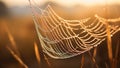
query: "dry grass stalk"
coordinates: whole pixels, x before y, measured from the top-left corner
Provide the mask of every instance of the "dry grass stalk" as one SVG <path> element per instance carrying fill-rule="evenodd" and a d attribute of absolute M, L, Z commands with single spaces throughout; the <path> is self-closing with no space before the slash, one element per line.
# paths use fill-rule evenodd
<path fill-rule="evenodd" d="M 36 58 L 38 62 L 39 65 L 40 63 L 40 56 L 37 44 L 35 43 L 34 42 L 34 46 Z"/>
<path fill-rule="evenodd" d="M 112 48 L 111 37 L 110 32 L 108 27 L 107 31 L 107 35 L 108 35 L 107 39 L 108 49 L 108 55 L 110 60 L 112 60 Z"/>
<path fill-rule="evenodd" d="M 95 59 L 91 54 L 89 50 L 88 52 L 93 63 L 95 64 L 96 68 L 98 68 L 98 66 Z"/>
<path fill-rule="evenodd" d="M 109 24 L 106 19 L 106 26 L 107 38 L 107 46 L 108 52 L 108 56 L 110 63 L 110 65 L 112 65 L 113 58 L 112 49 L 112 43 L 110 30 Z M 106 7 L 105 11 L 106 9 L 105 14 L 107 18 L 108 16 L 108 1 L 106 0 Z M 111 66 L 111 67 L 112 67 L 113 66 Z"/>
<path fill-rule="evenodd" d="M 84 64 L 85 59 L 84 61 L 84 55 L 82 55 L 81 63 L 81 67 L 79 68 L 83 68 Z"/>
<path fill-rule="evenodd" d="M 8 36 L 11 43 L 11 46 L 13 49 L 17 54 L 18 55 L 20 56 L 20 54 L 17 47 L 13 37 L 9 32 L 8 35 Z"/>
<path fill-rule="evenodd" d="M 97 49 L 98 48 L 94 48 L 93 57 L 96 57 Z"/>
<path fill-rule="evenodd" d="M 25 68 L 28 68 L 28 66 L 22 61 L 18 55 L 14 53 L 12 49 L 9 47 L 7 47 L 7 48 L 15 59 Z"/>
<path fill-rule="evenodd" d="M 118 40 L 115 53 L 115 57 L 113 62 L 114 64 L 114 68 L 118 68 L 117 67 L 118 59 L 117 61 L 118 57 L 120 44 L 120 40 Z"/>
<path fill-rule="evenodd" d="M 117 59 L 118 57 L 120 44 L 120 40 L 118 40 L 118 41 L 115 54 L 115 58 Z"/>
<path fill-rule="evenodd" d="M 105 61 L 105 64 L 106 68 L 109 68 L 107 63 Z"/>
<path fill-rule="evenodd" d="M 107 36 L 107 42 L 108 46 L 107 44 L 108 52 L 108 57 L 110 61 L 111 65 L 112 65 L 112 61 L 113 57 L 112 52 L 112 43 L 110 30 L 109 24 L 106 22 L 106 26 Z M 112 67 L 113 66 L 111 66 L 111 67 Z"/>
<path fill-rule="evenodd" d="M 44 57 L 49 67 L 51 68 L 51 64 L 50 64 L 48 59 L 45 54 Z"/>
<path fill-rule="evenodd" d="M 5 29 L 8 35 L 8 37 L 11 43 L 11 47 L 18 56 L 20 57 L 20 54 L 16 45 L 16 43 L 13 37 L 8 28 L 6 24 L 5 25 Z"/>

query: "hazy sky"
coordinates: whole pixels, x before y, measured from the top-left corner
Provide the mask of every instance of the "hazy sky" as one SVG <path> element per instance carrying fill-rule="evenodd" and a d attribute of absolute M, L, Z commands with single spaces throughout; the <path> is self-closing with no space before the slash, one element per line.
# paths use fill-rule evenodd
<path fill-rule="evenodd" d="M 5 5 L 12 6 L 24 6 L 29 4 L 29 1 L 27 0 L 1 0 L 5 3 L 7 4 Z M 40 3 L 41 4 L 42 4 L 48 0 L 33 0 Z"/>
<path fill-rule="evenodd" d="M 112 4 L 119 3 L 120 5 L 120 0 L 33 0 L 40 4 L 42 4 L 46 2 L 47 1 L 53 1 L 62 5 L 69 6 L 75 5 L 76 4 L 80 4 L 89 6 L 98 4 L 103 5 L 107 2 L 107 3 Z M 28 0 L 1 0 L 3 1 L 9 6 L 21 6 L 28 5 L 29 4 Z"/>

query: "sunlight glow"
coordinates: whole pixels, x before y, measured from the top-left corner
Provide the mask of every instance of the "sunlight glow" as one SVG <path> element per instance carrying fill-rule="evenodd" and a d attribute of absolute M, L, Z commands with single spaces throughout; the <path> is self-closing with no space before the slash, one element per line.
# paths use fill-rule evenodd
<path fill-rule="evenodd" d="M 120 0 L 51 0 L 59 4 L 61 4 L 67 6 L 80 5 L 90 6 L 101 5 L 105 5 L 107 1 L 108 4 L 114 4 L 119 3 L 120 5 Z"/>
<path fill-rule="evenodd" d="M 69 6 L 80 5 L 90 6 L 101 5 L 105 5 L 107 1 L 108 4 L 116 4 L 116 3 L 120 4 L 120 0 L 33 0 L 33 1 L 37 1 L 35 2 L 40 4 L 38 5 L 41 5 L 49 1 L 54 2 L 61 5 L 65 6 Z M 9 6 L 22 6 L 29 5 L 28 0 L 1 0 L 4 2 Z M 31 1 L 32 1 L 32 0 L 31 0 Z"/>
<path fill-rule="evenodd" d="M 89 6 L 99 4 L 104 4 L 106 0 L 68 0 L 70 1 L 66 0 L 66 3 L 65 0 L 53 0 L 56 2 L 60 4 L 72 6 L 72 5 L 79 4 Z"/>
<path fill-rule="evenodd" d="M 106 0 L 82 0 L 81 3 L 85 4 L 86 5 L 93 5 L 102 4 L 102 5 L 106 3 Z M 78 2 L 80 3 L 80 1 Z"/>

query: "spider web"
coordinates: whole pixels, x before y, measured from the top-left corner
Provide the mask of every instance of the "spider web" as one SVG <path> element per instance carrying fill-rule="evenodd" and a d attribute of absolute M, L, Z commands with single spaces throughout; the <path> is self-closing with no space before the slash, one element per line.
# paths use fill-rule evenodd
<path fill-rule="evenodd" d="M 33 16 L 35 25 L 39 38 L 40 42 L 44 52 L 51 57 L 57 59 L 63 59 L 72 57 L 83 53 L 89 50 L 94 47 L 98 46 L 101 42 L 105 40 L 107 36 L 106 25 L 106 21 L 112 23 L 120 21 L 120 18 L 114 19 L 106 19 L 101 17 L 97 15 L 94 15 L 94 17 L 92 17 L 80 20 L 66 20 L 57 15 L 54 11 L 50 5 L 49 5 L 43 10 L 38 7 L 32 7 L 33 11 Z M 120 30 L 120 26 L 111 24 L 109 24 L 110 29 L 111 37 L 117 32 Z"/>

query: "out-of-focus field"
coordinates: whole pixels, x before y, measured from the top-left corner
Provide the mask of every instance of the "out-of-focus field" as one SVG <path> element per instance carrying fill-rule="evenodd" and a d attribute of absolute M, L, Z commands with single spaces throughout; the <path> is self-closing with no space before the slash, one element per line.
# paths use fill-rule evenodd
<path fill-rule="evenodd" d="M 47 56 L 47 61 L 43 59 L 45 59 L 41 51 L 40 45 L 36 32 L 35 27 L 33 22 L 32 17 L 30 14 L 26 15 L 12 15 L 8 10 L 9 16 L 6 15 L 5 17 L 3 16 L 0 17 L 0 68 L 23 68 L 13 56 L 10 52 L 7 47 L 12 47 L 13 43 L 12 45 L 11 39 L 14 41 L 20 54 L 20 56 L 23 62 L 30 68 L 81 68 L 81 65 L 83 65 L 83 68 L 96 68 L 96 64 L 99 68 L 110 68 L 110 65 L 108 57 L 107 49 L 107 45 L 106 40 L 99 45 L 96 49 L 96 55 L 94 59 L 90 56 L 94 54 L 93 53 L 95 48 L 90 51 L 91 55 L 89 55 L 89 52 L 87 52 L 78 56 L 67 59 L 61 60 L 56 60 L 51 58 Z M 95 14 L 97 14 L 103 17 L 110 18 L 116 18 L 120 17 L 120 5 L 116 5 L 108 6 L 108 13 L 106 17 L 106 13 L 105 6 L 87 7 L 82 6 L 78 5 L 75 6 L 70 8 L 65 8 L 59 5 L 52 5 L 57 14 L 65 19 L 81 19 L 89 17 L 91 17 Z M 113 58 L 114 56 L 115 58 L 116 51 L 118 45 L 119 47 L 118 53 L 119 51 L 119 53 L 115 61 L 117 61 L 117 68 L 120 68 L 120 44 L 118 44 L 118 42 L 120 43 L 120 32 L 117 32 L 112 38 Z M 36 42 L 39 48 L 41 60 L 41 64 L 38 64 L 36 58 L 35 54 L 34 45 L 35 41 Z M 84 61 L 82 61 L 83 59 L 81 59 L 83 55 L 84 58 Z M 43 7 L 45 7 L 44 5 Z M 95 58 L 95 62 L 94 60 Z M 48 62 L 50 63 L 47 63 Z"/>

